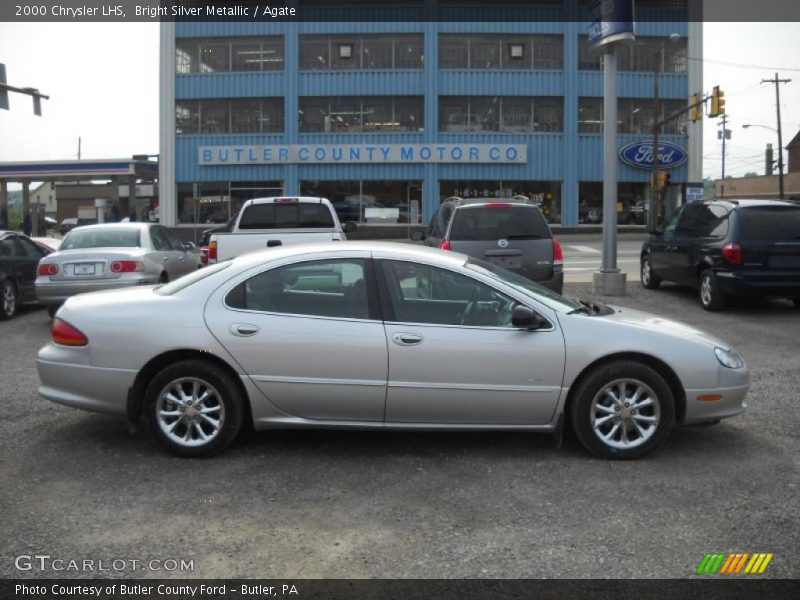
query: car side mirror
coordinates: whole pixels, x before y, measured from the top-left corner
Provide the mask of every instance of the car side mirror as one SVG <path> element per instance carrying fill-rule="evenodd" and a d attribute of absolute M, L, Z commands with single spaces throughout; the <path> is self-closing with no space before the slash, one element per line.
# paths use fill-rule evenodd
<path fill-rule="evenodd" d="M 416 231 L 411 234 L 411 238 L 409 238 L 413 241 L 421 241 L 425 240 L 425 233 L 421 231 Z"/>
<path fill-rule="evenodd" d="M 196 247 L 194 243 L 189 241 L 184 241 L 186 242 L 182 242 L 182 246 L 183 250 L 187 251 L 191 251 L 195 249 Z"/>
<path fill-rule="evenodd" d="M 357 231 L 358 227 L 356 223 L 348 221 L 343 224 L 342 225 L 342 229 L 344 233 L 352 233 Z"/>
<path fill-rule="evenodd" d="M 512 326 L 522 329 L 535 330 L 540 328 L 544 325 L 544 321 L 530 308 L 521 304 L 514 307 L 512 314 Z"/>

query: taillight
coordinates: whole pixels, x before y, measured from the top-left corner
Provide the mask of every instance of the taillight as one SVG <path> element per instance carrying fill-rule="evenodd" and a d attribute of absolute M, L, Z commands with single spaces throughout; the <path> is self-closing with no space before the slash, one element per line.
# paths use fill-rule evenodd
<path fill-rule="evenodd" d="M 207 255 L 209 260 L 217 260 L 217 241 L 212 241 L 209 243 Z"/>
<path fill-rule="evenodd" d="M 445 239 L 440 242 L 439 247 L 440 249 L 445 250 L 451 250 L 451 245 L 449 241 Z"/>
<path fill-rule="evenodd" d="M 143 271 L 144 267 L 143 263 L 136 261 L 115 261 L 110 264 L 110 270 L 114 273 L 121 273 L 136 272 Z"/>
<path fill-rule="evenodd" d="M 43 276 L 52 276 L 58 274 L 59 268 L 57 264 L 53 263 L 43 263 L 38 266 L 38 275 Z"/>
<path fill-rule="evenodd" d="M 53 342 L 61 345 L 72 346 L 84 346 L 88 344 L 88 340 L 84 334 L 76 328 L 59 318 L 55 318 L 52 322 L 51 327 L 51 338 Z"/>
<path fill-rule="evenodd" d="M 490 208 L 503 207 L 511 207 L 513 203 L 499 202 L 489 202 L 491 203 L 487 203 L 483 206 Z"/>
<path fill-rule="evenodd" d="M 723 256 L 730 264 L 738 266 L 742 264 L 742 249 L 739 243 L 726 243 L 722 248 L 722 252 Z"/>
<path fill-rule="evenodd" d="M 562 249 L 558 241 L 554 238 L 552 238 L 553 254 L 553 261 L 554 265 L 563 265 L 563 254 Z"/>

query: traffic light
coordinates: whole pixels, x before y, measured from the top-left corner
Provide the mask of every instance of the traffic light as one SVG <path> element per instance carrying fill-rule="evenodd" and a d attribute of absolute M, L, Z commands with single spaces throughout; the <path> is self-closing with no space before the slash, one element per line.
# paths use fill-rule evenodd
<path fill-rule="evenodd" d="M 690 106 L 689 115 L 689 119 L 693 122 L 697 121 L 702 120 L 703 116 L 702 104 L 698 98 L 699 94 L 693 94 L 690 99 L 689 106 Z"/>
<path fill-rule="evenodd" d="M 669 184 L 670 176 L 668 172 L 662 170 L 658 170 L 652 173 L 651 180 L 651 184 L 653 188 L 659 189 L 663 189 Z"/>
<path fill-rule="evenodd" d="M 709 117 L 715 117 L 725 114 L 725 105 L 724 92 L 720 90 L 719 86 L 715 86 L 713 89 L 710 101 L 711 102 L 710 106 Z"/>

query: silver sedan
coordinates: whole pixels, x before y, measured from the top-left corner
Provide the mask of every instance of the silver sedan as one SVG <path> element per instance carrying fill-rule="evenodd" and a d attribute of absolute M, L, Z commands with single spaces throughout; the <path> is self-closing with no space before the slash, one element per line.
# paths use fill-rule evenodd
<path fill-rule="evenodd" d="M 569 300 L 509 271 L 461 254 L 403 244 L 349 242 L 279 248 L 244 255 L 158 287 L 75 296 L 65 303 L 52 325 L 52 341 L 40 350 L 37 361 L 42 397 L 64 405 L 137 419 L 144 415 L 164 448 L 180 456 L 197 456 L 218 452 L 233 442 L 246 420 L 258 430 L 274 428 L 318 428 L 456 430 L 519 430 L 560 434 L 563 426 L 571 426 L 586 449 L 601 457 L 627 459 L 641 457 L 664 443 L 674 423 L 693 424 L 714 421 L 745 412 L 750 373 L 741 356 L 724 342 L 692 327 L 638 311 Z"/>
<path fill-rule="evenodd" d="M 78 227 L 70 231 L 56 252 L 50 254 L 40 262 L 35 285 L 37 300 L 46 306 L 52 317 L 66 299 L 80 293 L 159 283 L 178 278 L 200 267 L 200 254 L 191 251 L 194 245 L 180 242 L 164 226 L 147 223 L 110 223 Z"/>

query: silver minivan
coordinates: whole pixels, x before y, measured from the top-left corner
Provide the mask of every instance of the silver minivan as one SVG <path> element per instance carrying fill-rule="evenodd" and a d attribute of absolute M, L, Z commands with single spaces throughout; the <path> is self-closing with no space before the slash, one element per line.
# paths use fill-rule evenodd
<path fill-rule="evenodd" d="M 425 236 L 425 245 L 463 253 L 518 273 L 560 294 L 563 288 L 563 254 L 559 243 L 553 236 L 541 211 L 526 198 L 477 198 L 473 199 L 451 198 L 443 203 L 433 216 Z"/>

